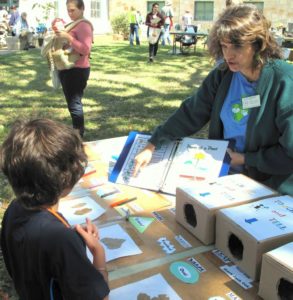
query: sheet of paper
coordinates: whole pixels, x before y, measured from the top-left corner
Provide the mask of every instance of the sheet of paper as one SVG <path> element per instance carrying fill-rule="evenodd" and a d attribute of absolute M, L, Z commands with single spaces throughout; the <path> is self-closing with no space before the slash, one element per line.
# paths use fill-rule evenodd
<path fill-rule="evenodd" d="M 134 159 L 136 156 L 146 145 L 150 136 L 146 135 L 137 134 L 130 150 L 125 160 L 124 164 L 118 177 L 116 182 L 133 186 L 154 190 L 159 190 L 162 183 L 162 179 L 164 176 L 166 169 L 168 163 L 174 147 L 170 144 L 163 145 L 160 149 L 155 151 L 149 164 L 145 168 L 141 169 L 136 177 L 132 176 L 134 167 Z"/>
<path fill-rule="evenodd" d="M 86 196 L 81 198 L 65 201 L 61 201 L 59 204 L 58 210 L 67 220 L 71 226 L 78 224 L 81 224 L 86 222 L 86 218 L 93 220 L 97 218 L 102 215 L 105 211 L 105 209 L 100 206 L 95 200 L 90 197 Z"/>
<path fill-rule="evenodd" d="M 120 225 L 116 224 L 111 226 L 103 227 L 99 228 L 100 239 L 105 249 L 106 257 L 106 261 L 108 262 L 115 259 L 122 257 L 134 255 L 141 254 L 142 252 L 129 235 Z"/>
<path fill-rule="evenodd" d="M 108 162 L 115 158 L 115 156 L 118 156 L 122 149 L 125 143 L 127 137 L 116 137 L 118 138 L 113 138 L 95 141 L 89 142 L 85 142 L 84 144 L 86 152 L 88 157 L 88 161 L 93 161 L 97 160 L 101 161 Z"/>
<path fill-rule="evenodd" d="M 81 186 L 80 185 L 80 181 L 84 182 L 83 181 L 83 179 L 79 179 L 81 180 L 76 184 L 72 190 L 65 198 L 66 199 L 75 199 L 83 197 L 88 195 L 89 193 L 89 191 Z"/>
<path fill-rule="evenodd" d="M 211 140 L 202 139 L 184 138 L 179 145 L 171 166 L 164 186 L 162 190 L 171 194 L 175 194 L 177 186 L 185 186 L 194 182 L 198 182 L 210 179 L 216 178 L 220 175 L 228 143 L 227 141 Z"/>
<path fill-rule="evenodd" d="M 110 292 L 109 299 L 112 300 L 118 300 L 125 299 L 129 300 L 158 299 L 180 300 L 181 299 L 172 287 L 168 283 L 160 273 L 155 275 L 147 278 L 115 289 Z"/>

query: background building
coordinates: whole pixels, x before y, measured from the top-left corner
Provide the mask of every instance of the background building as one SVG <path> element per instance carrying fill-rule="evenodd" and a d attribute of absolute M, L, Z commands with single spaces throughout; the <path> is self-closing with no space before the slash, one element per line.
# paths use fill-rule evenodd
<path fill-rule="evenodd" d="M 111 33 L 110 18 L 128 12 L 131 6 L 133 6 L 140 11 L 144 19 L 146 15 L 151 9 L 152 4 L 155 2 L 159 3 L 160 7 L 164 6 L 165 1 L 129 0 L 84 0 L 86 8 L 85 17 L 92 21 L 96 34 Z M 174 23 L 181 23 L 181 18 L 187 8 L 193 14 L 193 24 L 200 25 L 202 29 L 208 29 L 213 21 L 226 6 L 226 0 L 173 0 L 174 19 Z M 254 4 L 262 10 L 267 18 L 271 20 L 273 27 L 281 26 L 288 27 L 288 23 L 293 23 L 293 1 L 291 0 L 242 0 L 233 0 L 234 3 L 241 2 Z M 44 11 L 39 6 L 55 3 L 56 10 L 50 12 L 48 22 L 55 16 L 63 17 L 64 19 L 68 19 L 66 9 L 66 0 L 60 0 L 51 1 L 45 0 L 0 0 L 0 5 L 5 6 L 10 6 L 13 4 L 19 5 L 19 10 L 28 12 L 32 21 L 36 22 L 37 19 L 41 19 L 44 15 Z M 36 7 L 36 2 L 39 7 Z"/>

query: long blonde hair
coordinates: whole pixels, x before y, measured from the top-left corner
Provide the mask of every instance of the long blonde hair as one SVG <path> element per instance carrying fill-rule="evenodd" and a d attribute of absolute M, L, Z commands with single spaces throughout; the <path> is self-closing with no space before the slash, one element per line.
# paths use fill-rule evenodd
<path fill-rule="evenodd" d="M 282 58 L 282 54 L 280 46 L 277 43 L 269 29 L 270 27 L 270 23 L 258 9 L 253 5 L 242 5 L 234 5 L 225 9 L 213 26 L 210 32 L 208 40 L 208 46 L 209 52 L 214 59 L 218 60 L 223 58 L 223 54 L 220 42 L 223 41 L 228 42 L 240 46 L 248 43 L 253 45 L 255 52 L 253 66 L 254 69 L 266 63 L 270 59 Z"/>

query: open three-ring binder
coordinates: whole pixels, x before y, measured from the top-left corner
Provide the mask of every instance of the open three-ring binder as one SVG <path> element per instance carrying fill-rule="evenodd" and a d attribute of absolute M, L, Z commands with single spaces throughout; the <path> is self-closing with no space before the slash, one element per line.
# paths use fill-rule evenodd
<path fill-rule="evenodd" d="M 179 141 L 173 141 L 165 144 L 154 151 L 152 158 L 149 164 L 140 170 L 138 174 L 134 178 L 133 173 L 135 162 L 134 160 L 137 154 L 142 151 L 148 142 L 150 135 L 132 131 L 129 135 L 122 151 L 110 175 L 109 180 L 113 182 L 166 193 L 175 195 L 177 186 L 187 186 L 228 174 L 230 158 L 226 151 L 229 143 L 228 141 L 220 140 L 185 138 Z"/>

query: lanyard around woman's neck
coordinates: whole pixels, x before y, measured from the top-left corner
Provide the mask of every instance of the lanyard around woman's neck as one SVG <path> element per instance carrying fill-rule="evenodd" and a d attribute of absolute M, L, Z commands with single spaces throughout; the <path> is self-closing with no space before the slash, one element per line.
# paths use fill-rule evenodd
<path fill-rule="evenodd" d="M 68 222 L 55 211 L 51 208 L 47 208 L 48 213 L 49 212 L 62 222 L 67 228 L 70 228 L 70 226 Z"/>

